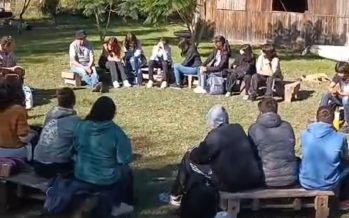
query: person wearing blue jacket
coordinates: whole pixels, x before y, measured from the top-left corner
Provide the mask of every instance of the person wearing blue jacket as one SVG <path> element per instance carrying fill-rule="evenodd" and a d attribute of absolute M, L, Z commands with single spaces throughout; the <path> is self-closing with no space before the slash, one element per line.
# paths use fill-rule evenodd
<path fill-rule="evenodd" d="M 132 195 L 132 178 L 129 166 L 132 160 L 132 153 L 131 142 L 123 130 L 116 124 L 113 121 L 116 111 L 116 106 L 111 98 L 102 95 L 94 104 L 89 114 L 84 121 L 79 122 L 76 127 L 74 133 L 74 139 L 73 146 L 76 152 L 75 159 L 75 168 L 74 173 L 77 180 L 81 182 L 81 188 L 89 190 L 93 192 L 102 192 L 96 212 L 94 217 L 108 217 L 111 213 L 116 216 L 120 207 L 113 206 L 125 205 L 129 208 L 132 207 L 121 202 L 131 204 Z"/>
<path fill-rule="evenodd" d="M 334 117 L 333 111 L 330 107 L 325 106 L 318 108 L 317 115 L 317 122 L 310 124 L 301 136 L 301 143 L 302 159 L 300 167 L 299 178 L 300 183 L 303 188 L 313 190 L 333 190 L 340 184 L 340 208 L 349 209 L 349 201 L 346 195 L 344 194 L 348 192 L 348 182 L 349 168 L 345 168 L 344 162 L 347 158 L 348 154 L 348 146 L 346 136 L 335 131 L 332 125 Z"/>

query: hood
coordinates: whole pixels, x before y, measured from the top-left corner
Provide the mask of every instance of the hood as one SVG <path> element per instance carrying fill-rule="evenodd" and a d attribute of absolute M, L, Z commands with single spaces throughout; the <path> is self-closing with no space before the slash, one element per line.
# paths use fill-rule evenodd
<path fill-rule="evenodd" d="M 111 127 L 115 125 L 113 121 L 97 122 L 91 121 L 87 121 L 88 123 L 88 125 L 92 133 L 97 133 L 97 134 L 101 132 L 105 132 L 106 130 L 111 128 Z"/>
<path fill-rule="evenodd" d="M 50 117 L 53 119 L 57 119 L 62 118 L 67 116 L 76 115 L 76 111 L 72 109 L 65 108 L 57 106 L 52 109 L 50 113 Z"/>
<path fill-rule="evenodd" d="M 317 122 L 309 125 L 306 131 L 310 132 L 313 135 L 317 138 L 321 138 L 325 136 L 334 132 L 334 129 L 333 129 L 331 124 L 329 124 L 321 122 Z"/>
<path fill-rule="evenodd" d="M 272 128 L 280 126 L 281 122 L 282 122 L 281 117 L 277 114 L 273 112 L 270 112 L 262 114 L 258 117 L 257 122 L 258 123 L 268 128 Z"/>
<path fill-rule="evenodd" d="M 229 122 L 229 118 L 227 113 L 224 107 L 220 105 L 214 105 L 209 111 L 207 115 L 207 125 L 210 129 L 214 129 L 218 127 L 223 124 L 228 124 Z"/>

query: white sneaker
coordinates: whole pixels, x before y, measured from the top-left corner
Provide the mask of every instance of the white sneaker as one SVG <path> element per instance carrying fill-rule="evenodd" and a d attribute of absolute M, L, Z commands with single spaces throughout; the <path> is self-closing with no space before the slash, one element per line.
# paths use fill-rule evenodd
<path fill-rule="evenodd" d="M 120 85 L 118 81 L 114 81 L 113 83 L 113 87 L 116 88 L 120 88 Z"/>
<path fill-rule="evenodd" d="M 208 92 L 206 90 L 199 86 L 197 87 L 193 90 L 195 92 L 193 93 L 201 94 L 205 94 Z"/>
<path fill-rule="evenodd" d="M 170 195 L 170 201 L 169 203 L 174 206 L 179 207 L 180 207 L 181 201 L 181 196 L 176 196 Z"/>
<path fill-rule="evenodd" d="M 231 92 L 226 92 L 226 96 L 225 94 L 226 97 L 231 97 Z"/>
<path fill-rule="evenodd" d="M 124 80 L 123 82 L 123 86 L 125 87 L 129 87 L 127 88 L 131 87 L 131 85 L 128 80 Z"/>
<path fill-rule="evenodd" d="M 125 203 L 122 203 L 118 206 L 113 206 L 111 214 L 113 217 L 117 217 L 121 215 L 130 214 L 134 211 L 134 207 Z"/>
<path fill-rule="evenodd" d="M 153 83 L 155 83 L 151 80 L 149 80 L 146 86 L 148 88 L 152 88 L 153 87 Z"/>
<path fill-rule="evenodd" d="M 163 89 L 167 88 L 167 84 L 168 85 L 166 81 L 163 81 L 161 84 L 160 88 Z"/>

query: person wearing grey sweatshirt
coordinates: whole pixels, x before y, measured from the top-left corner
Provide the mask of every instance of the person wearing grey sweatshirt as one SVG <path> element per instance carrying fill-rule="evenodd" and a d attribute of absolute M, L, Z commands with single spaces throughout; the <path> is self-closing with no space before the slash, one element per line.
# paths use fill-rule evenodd
<path fill-rule="evenodd" d="M 58 105 L 49 111 L 45 119 L 44 126 L 37 145 L 35 146 L 34 155 L 34 167 L 35 171 L 39 176 L 48 177 L 53 177 L 59 174 L 65 173 L 73 170 L 72 155 L 72 149 L 73 131 L 79 120 L 75 110 L 73 108 L 75 104 L 75 95 L 72 89 L 68 88 L 64 88 L 57 91 L 58 101 Z"/>

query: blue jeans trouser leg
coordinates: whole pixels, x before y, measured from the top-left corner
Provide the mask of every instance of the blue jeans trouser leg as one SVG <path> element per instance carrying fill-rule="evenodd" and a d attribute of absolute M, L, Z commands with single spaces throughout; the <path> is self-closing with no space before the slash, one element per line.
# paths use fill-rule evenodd
<path fill-rule="evenodd" d="M 98 75 L 95 67 L 92 67 L 92 74 L 88 75 L 84 68 L 78 67 L 71 67 L 71 71 L 78 74 L 81 78 L 81 80 L 85 82 L 86 83 L 88 87 L 92 88 L 99 82 L 98 77 Z"/>
<path fill-rule="evenodd" d="M 187 67 L 180 64 L 175 64 L 174 67 L 174 72 L 175 80 L 177 85 L 182 85 L 182 75 L 196 75 L 197 73 L 197 68 L 195 67 Z"/>

